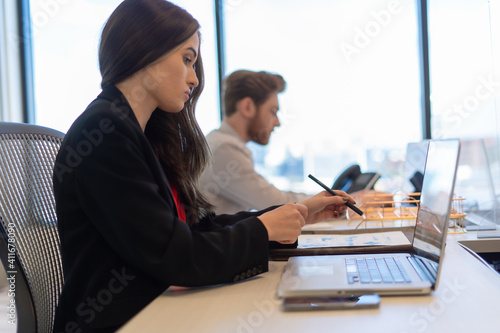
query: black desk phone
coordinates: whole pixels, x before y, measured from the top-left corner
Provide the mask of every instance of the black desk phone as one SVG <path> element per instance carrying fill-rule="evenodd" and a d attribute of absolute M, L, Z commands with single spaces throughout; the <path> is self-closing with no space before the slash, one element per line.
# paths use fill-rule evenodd
<path fill-rule="evenodd" d="M 362 190 L 372 190 L 376 182 L 380 178 L 380 174 L 374 172 L 370 172 L 362 173 L 359 165 L 355 164 L 347 168 L 337 179 L 332 186 L 332 189 L 337 190 L 342 190 L 349 194 L 355 192 Z"/>

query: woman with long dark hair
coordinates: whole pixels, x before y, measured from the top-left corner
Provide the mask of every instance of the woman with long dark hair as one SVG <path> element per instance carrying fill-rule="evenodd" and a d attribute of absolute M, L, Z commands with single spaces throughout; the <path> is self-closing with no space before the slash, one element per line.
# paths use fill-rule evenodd
<path fill-rule="evenodd" d="M 106 332 L 116 330 L 171 285 L 194 286 L 234 282 L 267 271 L 269 242 L 274 241 L 284 244 L 294 244 L 304 223 L 312 223 L 344 214 L 346 201 L 354 201 L 342 191 L 335 197 L 323 192 L 301 203 L 273 207 L 257 212 L 243 212 L 233 215 L 215 215 L 195 185 L 206 164 L 209 153 L 204 137 L 195 119 L 194 109 L 203 87 L 203 70 L 200 52 L 199 24 L 188 12 L 164 0 L 125 0 L 114 11 L 103 29 L 99 52 L 99 61 L 102 78 L 102 91 L 70 128 L 61 147 L 54 170 L 54 185 L 65 280 L 56 315 L 54 332 Z"/>

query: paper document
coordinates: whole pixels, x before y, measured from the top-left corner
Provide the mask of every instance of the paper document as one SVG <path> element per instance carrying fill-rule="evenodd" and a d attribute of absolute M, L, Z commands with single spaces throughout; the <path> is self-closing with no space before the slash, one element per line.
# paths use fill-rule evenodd
<path fill-rule="evenodd" d="M 298 236 L 298 248 L 300 249 L 326 247 L 342 247 L 365 246 L 402 245 L 409 245 L 410 243 L 407 237 L 400 231 L 395 231 L 393 232 L 370 233 L 352 234 L 348 235 L 342 234 L 306 234 Z"/>

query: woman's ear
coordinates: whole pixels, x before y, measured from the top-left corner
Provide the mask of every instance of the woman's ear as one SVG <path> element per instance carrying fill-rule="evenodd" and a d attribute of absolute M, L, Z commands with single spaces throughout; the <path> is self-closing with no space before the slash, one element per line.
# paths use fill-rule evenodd
<path fill-rule="evenodd" d="M 244 118 L 248 118 L 248 119 L 252 118 L 256 115 L 257 109 L 255 104 L 252 98 L 248 97 L 246 97 L 237 102 L 237 112 L 239 112 Z"/>

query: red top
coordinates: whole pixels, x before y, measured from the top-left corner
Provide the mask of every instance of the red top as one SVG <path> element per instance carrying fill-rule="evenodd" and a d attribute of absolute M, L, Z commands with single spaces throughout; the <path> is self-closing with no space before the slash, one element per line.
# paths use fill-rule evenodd
<path fill-rule="evenodd" d="M 170 183 L 170 185 L 174 199 L 179 219 L 180 219 L 184 222 L 186 222 L 186 215 L 185 210 L 183 205 L 180 201 L 179 198 L 178 193 L 175 187 Z"/>

